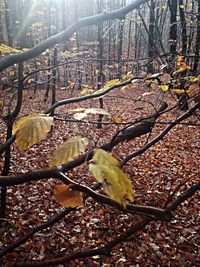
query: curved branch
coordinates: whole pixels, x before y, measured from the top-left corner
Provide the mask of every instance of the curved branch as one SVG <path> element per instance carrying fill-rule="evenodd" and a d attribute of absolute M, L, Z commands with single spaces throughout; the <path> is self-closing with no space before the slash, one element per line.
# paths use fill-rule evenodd
<path fill-rule="evenodd" d="M 6 177 L 6 179 L 0 176 L 0 186 L 3 185 L 15 185 L 23 183 L 27 181 L 28 180 L 40 180 L 38 172 L 42 173 L 41 174 L 42 179 L 50 178 L 53 173 L 58 171 L 65 172 L 74 168 L 84 163 L 86 159 L 89 160 L 93 157 L 92 156 L 93 151 L 89 151 L 89 152 L 66 164 L 65 164 L 60 168 L 55 168 L 50 170 L 48 169 L 40 170 L 29 173 L 26 173 L 22 175 L 16 176 L 11 178 L 11 176 Z M 124 134 L 117 136 L 112 141 L 105 144 L 100 147 L 101 148 L 105 150 L 110 151 L 114 148 L 113 147 L 122 142 L 128 139 L 128 140 L 132 140 L 135 138 L 150 132 L 155 123 L 155 121 L 158 117 L 158 115 L 162 114 L 163 109 L 167 106 L 163 102 L 157 112 L 151 115 L 150 114 L 149 121 L 146 117 L 145 121 L 142 121 L 135 125 L 136 126 L 131 126 L 128 132 L 130 134 L 126 134 L 127 132 Z M 7 143 L 6 143 L 2 145 L 4 147 L 0 147 L 0 151 L 5 151 L 2 149 L 5 148 Z M 13 141 L 15 140 L 15 136 L 11 136 L 14 137 L 9 141 Z M 56 176 L 53 177 L 56 178 Z"/>
<path fill-rule="evenodd" d="M 32 229 L 21 238 L 20 238 L 9 245 L 5 248 L 0 251 L 0 257 L 2 257 L 10 252 L 12 252 L 14 249 L 23 244 L 31 237 L 36 233 L 53 225 L 59 221 L 71 212 L 77 209 L 75 208 L 65 208 L 65 209 L 51 218 L 47 221 L 39 225 L 38 225 Z M 99 184 L 97 183 L 93 185 L 92 188 L 93 189 L 95 190 L 99 188 Z M 88 197 L 86 194 L 84 197 L 84 199 L 85 201 Z"/>
<path fill-rule="evenodd" d="M 118 209 L 127 212 L 134 214 L 136 213 L 145 214 L 152 216 L 157 217 L 162 220 L 170 220 L 171 218 L 171 214 L 169 213 L 165 213 L 164 209 L 160 209 L 155 207 L 139 205 L 127 205 L 126 209 L 121 205 L 110 198 L 106 196 L 96 192 L 89 187 L 80 184 L 73 181 L 64 175 L 61 171 L 62 168 L 55 168 L 51 170 L 47 169 L 40 171 L 31 173 L 27 173 L 23 175 L 13 176 L 3 177 L 5 176 L 0 176 L 0 186 L 9 186 L 22 184 L 26 182 L 34 181 L 39 180 L 50 178 L 54 178 L 59 180 L 66 184 L 73 184 L 74 191 L 75 190 L 77 190 L 91 197 L 98 202 L 100 202 Z"/>
<path fill-rule="evenodd" d="M 128 161 L 137 156 L 142 154 L 143 153 L 148 149 L 159 141 L 163 139 L 163 138 L 172 128 L 178 124 L 183 120 L 191 116 L 194 112 L 195 111 L 200 108 L 200 102 L 198 103 L 197 103 L 193 106 L 186 112 L 184 113 L 180 116 L 173 122 L 168 126 L 157 136 L 144 146 L 140 149 L 135 152 L 134 152 L 129 155 L 123 160 L 122 160 L 120 164 L 121 166 L 125 165 Z"/>
<path fill-rule="evenodd" d="M 166 208 L 166 211 L 170 211 L 171 212 L 177 209 L 178 206 L 183 202 L 192 196 L 196 191 L 200 190 L 200 182 L 197 182 L 199 183 L 193 185 L 185 191 L 175 200 Z"/>
<path fill-rule="evenodd" d="M 32 229 L 26 234 L 21 238 L 15 241 L 0 251 L 0 257 L 2 257 L 11 252 L 16 248 L 21 245 L 25 243 L 28 239 L 36 233 L 51 226 L 63 218 L 70 212 L 75 209 L 72 208 L 68 208 L 56 215 L 52 218 L 46 222 L 39 225 Z"/>
<path fill-rule="evenodd" d="M 73 253 L 71 255 L 65 256 L 50 260 L 44 261 L 39 261 L 24 263 L 16 263 L 10 266 L 26 267 L 53 266 L 59 264 L 65 263 L 75 259 L 84 258 L 97 255 L 103 255 L 108 256 L 113 248 L 117 245 L 127 240 L 132 235 L 139 230 L 143 229 L 144 227 L 152 221 L 152 219 L 148 217 L 145 217 L 142 221 L 136 224 L 130 228 L 125 232 L 106 244 L 106 245 L 100 248 L 95 249 L 81 252 Z M 178 206 L 183 202 L 193 195 L 196 191 L 200 189 L 200 182 L 194 185 L 193 185 L 179 196 L 165 211 L 169 211 L 171 212 L 177 209 Z M 159 220 L 158 217 L 157 220 Z"/>
<path fill-rule="evenodd" d="M 47 114 L 54 110 L 58 107 L 63 105 L 71 103 L 75 103 L 83 101 L 94 98 L 97 98 L 103 96 L 112 90 L 113 90 L 122 86 L 124 86 L 131 83 L 133 80 L 138 79 L 142 79 L 146 76 L 136 76 L 132 78 L 125 81 L 121 83 L 110 87 L 104 91 L 103 92 L 84 96 L 75 98 L 65 99 L 57 102 L 46 110 L 45 112 L 44 110 L 44 114 Z M 15 141 L 16 135 L 13 135 L 10 139 L 0 146 L 0 156 L 5 150 L 5 149 Z"/>
<path fill-rule="evenodd" d="M 124 7 L 114 11 L 107 13 L 96 15 L 89 17 L 83 18 L 75 22 L 69 26 L 66 30 L 59 33 L 45 40 L 31 49 L 25 52 L 17 54 L 13 54 L 8 56 L 4 58 L 0 61 L 0 72 L 4 70 L 10 66 L 16 63 L 22 62 L 33 58 L 39 55 L 49 48 L 67 39 L 75 32 L 79 30 L 84 27 L 102 22 L 108 20 L 112 20 L 120 18 L 124 18 L 125 15 L 133 10 L 137 8 L 142 4 L 148 1 L 149 0 L 136 0 L 130 4 Z"/>
<path fill-rule="evenodd" d="M 89 187 L 80 184 L 70 179 L 62 173 L 60 173 L 60 180 L 65 184 L 72 184 L 71 188 L 75 190 L 79 191 L 92 198 L 96 201 L 102 204 L 105 204 L 113 207 L 126 213 L 134 214 L 138 213 L 140 214 L 152 216 L 156 218 L 159 218 L 160 220 L 169 221 L 171 220 L 171 213 L 168 213 L 163 209 L 158 208 L 150 206 L 137 205 L 131 204 L 127 204 L 126 208 L 123 207 L 123 206 L 112 199 L 111 198 L 104 195 L 96 192 Z"/>
<path fill-rule="evenodd" d="M 25 263 L 23 262 L 12 265 L 10 266 L 21 267 L 37 267 L 41 266 L 42 267 L 49 266 L 53 266 L 71 261 L 72 260 L 76 259 L 89 257 L 97 255 L 103 255 L 108 256 L 113 248 L 117 245 L 125 241 L 131 236 L 138 231 L 142 229 L 148 224 L 151 222 L 151 218 L 144 218 L 143 220 L 136 224 L 131 227 L 125 232 L 106 244 L 106 245 L 100 248 L 88 250 L 89 251 L 77 252 L 73 253 L 70 255 L 62 257 L 57 258 L 52 260 L 42 261 L 38 261 Z"/>
<path fill-rule="evenodd" d="M 44 113 L 47 114 L 49 113 L 56 108 L 63 105 L 72 103 L 76 103 L 90 99 L 98 98 L 103 96 L 107 94 L 109 92 L 115 89 L 129 84 L 134 80 L 138 79 L 142 79 L 146 76 L 144 75 L 140 75 L 142 76 L 136 76 L 132 78 L 118 84 L 113 85 L 109 87 L 109 88 L 102 92 L 98 93 L 97 92 L 90 95 L 83 96 L 74 98 L 72 98 L 61 100 L 57 102 L 46 110 Z"/>
<path fill-rule="evenodd" d="M 0 156 L 5 150 L 5 149 L 15 141 L 16 135 L 12 135 L 11 138 L 8 139 L 5 143 L 0 145 Z"/>

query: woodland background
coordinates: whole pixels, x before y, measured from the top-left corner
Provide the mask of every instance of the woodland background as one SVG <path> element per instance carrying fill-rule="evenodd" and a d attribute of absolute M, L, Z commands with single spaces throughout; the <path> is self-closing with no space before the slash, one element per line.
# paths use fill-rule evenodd
<path fill-rule="evenodd" d="M 200 82 L 199 57 L 200 41 L 200 0 L 162 0 L 158 1 L 98 0 L 0 0 L 0 113 L 1 192 L 0 219 L 0 263 L 5 266 L 196 266 L 200 264 L 199 251 L 199 204 L 200 170 L 199 132 Z M 94 156 L 98 147 L 113 153 L 99 155 L 100 159 L 115 175 L 109 178 L 109 172 L 106 168 L 104 174 L 95 176 L 91 169 L 98 161 Z M 77 137 L 75 147 L 58 150 L 65 142 Z M 121 184 L 126 175 L 131 183 Z M 55 166 L 51 163 L 53 158 L 56 162 Z M 133 193 L 135 202 L 130 199 Z M 114 187 L 110 190 L 113 181 Z"/>

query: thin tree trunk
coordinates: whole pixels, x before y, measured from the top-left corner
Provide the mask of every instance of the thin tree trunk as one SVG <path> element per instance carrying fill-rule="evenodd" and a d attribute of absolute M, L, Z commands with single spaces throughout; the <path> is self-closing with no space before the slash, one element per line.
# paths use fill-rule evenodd
<path fill-rule="evenodd" d="M 123 34 L 124 24 L 124 20 L 123 18 L 120 22 L 119 31 L 118 46 L 118 76 L 117 74 L 118 79 L 121 79 L 122 75 L 122 56 L 123 40 Z"/>
<path fill-rule="evenodd" d="M 149 30 L 148 41 L 148 59 L 150 63 L 148 64 L 147 69 L 148 73 L 153 73 L 154 69 L 153 63 L 154 55 L 154 44 L 155 42 L 153 41 L 155 36 L 154 32 L 155 24 L 155 1 L 153 0 L 151 0 L 150 5 L 150 14 L 149 27 L 148 32 Z"/>
<path fill-rule="evenodd" d="M 181 25 L 182 31 L 181 35 L 182 43 L 182 55 L 185 56 L 186 56 L 187 50 L 187 35 L 186 22 L 184 10 L 184 9 L 181 7 L 185 5 L 183 5 L 183 0 L 179 0 L 179 9 L 180 15 Z"/>
<path fill-rule="evenodd" d="M 52 4 L 52 0 L 49 1 L 48 10 L 48 38 L 52 37 L 51 36 L 51 27 L 52 19 L 51 12 Z M 49 70 L 47 78 L 47 86 L 44 98 L 44 102 L 46 102 L 49 95 L 50 88 L 51 82 L 51 73 Z M 49 51 L 48 60 L 48 69 L 51 65 L 51 54 Z"/>
<path fill-rule="evenodd" d="M 8 140 L 11 138 L 12 134 L 13 124 L 15 119 L 19 113 L 21 108 L 23 95 L 23 81 L 22 83 L 23 75 L 23 63 L 19 63 L 18 72 L 18 97 L 16 106 L 14 111 L 12 112 L 14 113 L 10 113 L 10 107 L 9 109 L 7 119 L 7 133 L 6 140 Z M 10 170 L 11 155 L 11 151 L 10 144 L 5 151 L 5 157 L 4 166 L 2 172 L 2 176 L 6 176 L 8 175 Z M 6 201 L 7 191 L 7 187 L 2 187 L 1 190 L 1 197 L 0 202 L 1 200 L 0 213 L 0 218 L 5 218 L 6 216 Z"/>
<path fill-rule="evenodd" d="M 99 66 L 98 79 L 98 83 L 97 87 L 99 90 L 102 86 L 103 78 L 103 44 L 103 36 L 102 31 L 103 26 L 101 22 L 99 25 L 98 23 L 98 53 L 97 58 L 99 61 Z M 103 116 L 101 115 L 99 115 L 98 123 L 97 128 L 102 128 L 102 122 Z M 98 0 L 98 5 L 97 10 L 98 8 L 98 13 L 101 13 L 102 9 L 102 0 Z M 103 108 L 103 98 L 100 98 L 99 101 L 99 107 L 102 108 Z"/>
<path fill-rule="evenodd" d="M 171 59 L 170 57 L 171 64 L 171 68 L 173 69 L 175 64 L 175 60 L 177 48 L 177 0 L 168 0 L 168 4 L 170 11 L 171 14 L 170 19 L 170 25 L 169 40 L 169 44 Z"/>
<path fill-rule="evenodd" d="M 55 67 L 53 69 L 52 73 L 53 77 L 52 82 L 52 96 L 51 105 L 54 105 L 56 101 L 56 90 L 57 74 L 57 48 L 54 48 L 53 64 Z M 51 116 L 54 116 L 54 108 L 51 113 Z"/>
<path fill-rule="evenodd" d="M 198 69 L 199 60 L 200 52 L 199 53 L 200 49 L 200 1 L 198 1 L 198 10 L 197 25 L 197 33 L 196 37 L 195 52 L 195 56 L 194 60 L 193 71 L 196 73 Z"/>
<path fill-rule="evenodd" d="M 11 24 L 10 18 L 11 19 L 10 13 L 10 9 L 9 0 L 5 0 L 5 18 L 6 28 L 8 40 L 8 45 L 12 47 L 13 45 L 13 34 Z"/>

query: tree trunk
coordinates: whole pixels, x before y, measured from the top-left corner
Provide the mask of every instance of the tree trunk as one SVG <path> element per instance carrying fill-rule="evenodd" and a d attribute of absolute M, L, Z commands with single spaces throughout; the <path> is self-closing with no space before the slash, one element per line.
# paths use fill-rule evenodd
<path fill-rule="evenodd" d="M 8 45 L 12 47 L 13 45 L 13 31 L 11 25 L 10 7 L 9 0 L 5 0 L 5 18 L 6 28 L 8 40 Z"/>
<path fill-rule="evenodd" d="M 99 25 L 98 23 L 98 51 L 97 58 L 99 66 L 98 79 L 98 84 L 97 86 L 98 90 L 102 87 L 103 77 L 103 36 L 102 32 L 103 30 L 103 26 L 101 22 Z M 102 123 L 103 115 L 99 115 L 98 123 L 97 128 L 102 128 Z M 101 13 L 102 11 L 102 0 L 98 0 L 98 5 L 97 10 L 98 8 L 98 13 Z M 101 97 L 99 100 L 99 107 L 102 108 L 103 108 L 103 100 Z"/>
<path fill-rule="evenodd" d="M 48 31 L 47 35 L 48 33 L 48 38 L 52 37 L 51 36 L 51 29 L 52 19 L 51 12 L 52 4 L 52 0 L 49 1 L 48 10 Z M 49 70 L 48 74 L 49 73 L 47 77 L 47 85 L 45 94 L 44 98 L 44 102 L 46 102 L 49 95 L 50 88 L 51 82 L 51 73 Z M 51 54 L 49 51 L 48 58 L 48 69 L 51 65 Z"/>
<path fill-rule="evenodd" d="M 153 41 L 155 36 L 154 32 L 155 24 L 155 1 L 153 0 L 151 0 L 150 5 L 150 14 L 149 27 L 148 46 L 148 59 L 150 63 L 148 65 L 147 69 L 148 73 L 153 73 L 154 69 L 153 63 L 154 55 L 154 45 Z"/>
<path fill-rule="evenodd" d="M 174 69 L 175 61 L 177 46 L 177 0 L 168 0 L 168 4 L 170 11 L 171 15 L 170 18 L 170 26 L 169 39 L 170 57 L 171 64 L 171 68 Z"/>
<path fill-rule="evenodd" d="M 181 35 L 182 43 L 182 55 L 185 56 L 186 56 L 187 50 L 187 35 L 186 22 L 184 9 L 181 7 L 185 6 L 183 4 L 183 0 L 179 0 L 179 9 L 180 15 L 181 25 L 182 31 Z"/>
<path fill-rule="evenodd" d="M 200 52 L 199 54 L 200 46 L 200 1 L 198 1 L 198 9 L 197 24 L 197 33 L 196 37 L 195 50 L 195 56 L 194 60 L 193 71 L 196 73 L 198 69 L 199 60 Z"/>

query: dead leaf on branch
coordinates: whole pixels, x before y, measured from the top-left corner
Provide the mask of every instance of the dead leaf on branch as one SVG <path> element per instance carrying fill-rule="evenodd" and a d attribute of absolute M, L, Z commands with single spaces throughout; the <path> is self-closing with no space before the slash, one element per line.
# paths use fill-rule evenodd
<path fill-rule="evenodd" d="M 16 125 L 13 129 L 13 134 L 16 134 L 16 145 L 21 149 L 26 149 L 31 146 L 38 143 L 38 142 L 46 137 L 47 133 L 51 130 L 51 126 L 53 125 L 53 118 L 43 114 L 35 114 L 37 115 L 32 115 L 26 116 L 22 118 L 18 121 Z"/>
<path fill-rule="evenodd" d="M 134 200 L 134 195 L 132 187 L 131 182 L 127 175 L 120 169 L 118 160 L 113 157 L 107 152 L 101 149 L 96 149 L 98 150 L 95 150 L 93 159 L 95 162 L 95 164 L 92 163 L 88 165 L 91 172 L 98 182 L 102 183 L 105 193 L 107 194 L 113 199 L 117 202 L 121 204 L 125 207 L 127 203 L 127 199 L 131 202 L 135 201 Z"/>
<path fill-rule="evenodd" d="M 83 201 L 82 194 L 79 192 L 71 189 L 72 184 L 68 184 L 70 185 L 56 185 L 54 188 L 54 196 L 57 202 L 63 206 L 64 207 L 73 208 L 79 206 L 83 206 Z"/>
<path fill-rule="evenodd" d="M 78 136 L 70 139 L 65 142 L 53 153 L 53 157 L 49 165 L 50 168 L 64 164 L 72 160 L 84 152 L 89 142 L 88 138 L 84 137 L 85 138 Z"/>
<path fill-rule="evenodd" d="M 80 120 L 88 116 L 88 114 L 99 115 L 105 115 L 109 116 L 110 114 L 109 112 L 101 108 L 89 108 L 87 109 L 83 108 L 80 108 L 76 109 L 68 110 L 68 112 L 74 114 L 73 117 L 78 120 Z"/>

